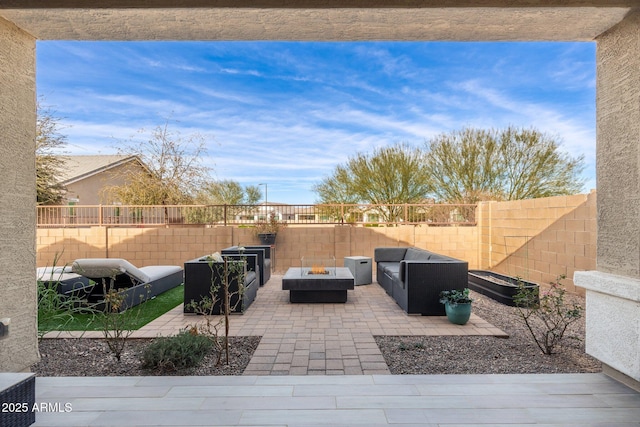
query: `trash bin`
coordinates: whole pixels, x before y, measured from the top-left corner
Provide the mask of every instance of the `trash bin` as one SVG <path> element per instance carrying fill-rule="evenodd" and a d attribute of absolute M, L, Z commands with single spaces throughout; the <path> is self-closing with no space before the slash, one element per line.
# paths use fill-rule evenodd
<path fill-rule="evenodd" d="M 348 268 L 351 272 L 354 277 L 355 281 L 354 285 L 372 284 L 372 261 L 371 257 L 357 256 L 344 257 L 344 266 Z"/>

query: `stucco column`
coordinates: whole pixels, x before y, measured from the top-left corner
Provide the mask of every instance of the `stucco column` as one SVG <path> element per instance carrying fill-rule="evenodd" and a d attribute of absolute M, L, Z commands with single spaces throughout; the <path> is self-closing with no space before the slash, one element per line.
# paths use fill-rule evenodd
<path fill-rule="evenodd" d="M 0 318 L 11 318 L 9 337 L 0 340 L 0 371 L 22 371 L 38 360 L 37 339 L 37 319 L 35 269 L 35 202 L 36 198 L 35 175 L 35 134 L 36 112 L 35 77 L 35 39 L 12 24 L 0 18 L 0 266 Z"/>
<path fill-rule="evenodd" d="M 598 216 L 597 271 L 575 273 L 575 284 L 586 289 L 586 318 L 587 322 L 586 351 L 607 365 L 635 380 L 640 382 L 640 13 L 634 13 L 598 38 L 597 57 L 597 205 Z"/>

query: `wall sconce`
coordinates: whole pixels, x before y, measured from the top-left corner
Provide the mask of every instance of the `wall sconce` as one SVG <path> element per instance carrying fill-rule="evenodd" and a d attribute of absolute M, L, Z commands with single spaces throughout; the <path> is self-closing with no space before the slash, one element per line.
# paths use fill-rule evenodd
<path fill-rule="evenodd" d="M 0 339 L 6 338 L 8 336 L 9 332 L 10 318 L 3 318 L 1 319 L 0 320 Z"/>

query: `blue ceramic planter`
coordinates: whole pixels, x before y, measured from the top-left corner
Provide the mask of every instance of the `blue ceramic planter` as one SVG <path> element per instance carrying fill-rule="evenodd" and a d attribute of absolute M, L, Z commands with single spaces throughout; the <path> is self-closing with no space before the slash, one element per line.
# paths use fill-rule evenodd
<path fill-rule="evenodd" d="M 455 324 L 462 325 L 466 324 L 470 318 L 471 310 L 471 303 L 459 303 L 455 305 L 450 305 L 449 303 L 445 303 L 445 312 L 450 322 Z"/>

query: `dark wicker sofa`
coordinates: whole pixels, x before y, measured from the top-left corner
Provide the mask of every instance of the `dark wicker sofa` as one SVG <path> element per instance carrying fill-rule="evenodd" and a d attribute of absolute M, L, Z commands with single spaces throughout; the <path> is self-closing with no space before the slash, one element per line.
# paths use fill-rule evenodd
<path fill-rule="evenodd" d="M 417 314 L 433 316 L 445 315 L 444 307 L 439 301 L 439 295 L 442 290 L 461 289 L 468 287 L 468 262 L 452 258 L 414 247 L 383 247 L 375 249 L 374 254 L 377 271 L 377 281 L 396 302 L 399 306 L 409 314 Z"/>
<path fill-rule="evenodd" d="M 194 307 L 190 306 L 190 303 L 200 303 L 204 297 L 211 297 L 212 285 L 215 291 L 215 301 L 210 314 L 223 314 L 222 303 L 225 295 L 223 290 L 224 276 L 224 262 L 217 262 L 207 257 L 201 257 L 184 263 L 184 313 L 195 313 Z M 227 275 L 230 294 L 231 292 L 230 305 L 233 313 L 244 313 L 256 298 L 259 285 L 259 277 L 257 261 L 257 255 L 253 254 L 237 255 L 227 254 L 222 256 L 228 260 L 228 268 Z M 239 284 L 239 277 L 244 282 Z"/>
<path fill-rule="evenodd" d="M 241 255 L 244 254 L 253 254 L 257 255 L 258 270 L 259 276 L 259 285 L 264 286 L 270 278 L 271 274 L 271 246 L 267 245 L 255 245 L 249 246 L 243 245 L 242 247 L 238 246 L 233 246 L 226 248 L 221 251 L 222 255 L 229 254 Z"/>

